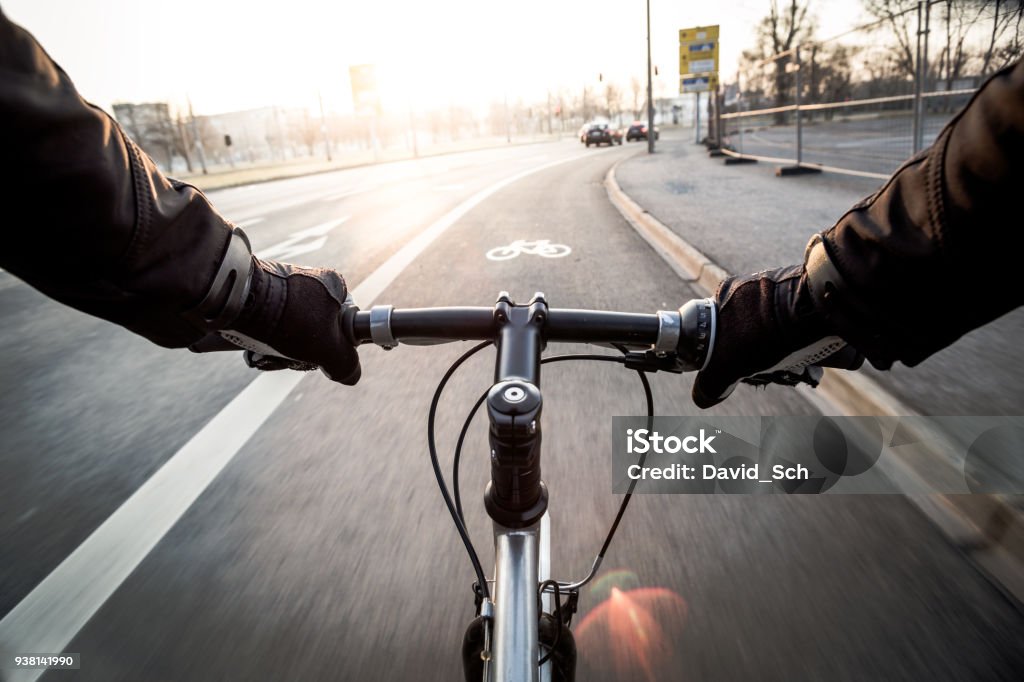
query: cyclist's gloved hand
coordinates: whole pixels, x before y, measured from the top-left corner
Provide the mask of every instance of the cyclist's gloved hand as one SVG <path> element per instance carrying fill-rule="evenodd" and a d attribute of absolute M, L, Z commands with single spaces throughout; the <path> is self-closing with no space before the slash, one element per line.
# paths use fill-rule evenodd
<path fill-rule="evenodd" d="M 242 311 L 227 329 L 218 332 L 201 340 L 191 348 L 198 352 L 223 349 L 223 339 L 246 351 L 246 364 L 264 370 L 288 369 L 311 370 L 319 366 L 330 379 L 352 386 L 359 380 L 361 372 L 356 349 L 344 334 L 342 324 L 343 311 L 353 304 L 341 273 L 328 269 L 302 267 L 253 257 L 249 293 Z"/>
<path fill-rule="evenodd" d="M 727 398 L 742 379 L 755 384 L 808 382 L 816 385 L 822 371 L 813 365 L 821 365 L 827 357 L 844 348 L 845 343 L 831 333 L 823 317 L 816 309 L 809 290 L 805 271 L 802 264 L 724 280 L 716 292 L 717 326 L 714 344 L 707 366 L 697 374 L 691 397 L 700 408 L 712 407 Z M 856 352 L 849 349 L 850 357 L 843 358 L 843 366 L 850 368 L 860 365 Z"/>

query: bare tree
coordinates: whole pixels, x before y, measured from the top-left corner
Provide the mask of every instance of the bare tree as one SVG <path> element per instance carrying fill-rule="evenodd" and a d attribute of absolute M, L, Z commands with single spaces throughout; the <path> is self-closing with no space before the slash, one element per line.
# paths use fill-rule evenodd
<path fill-rule="evenodd" d="M 609 119 L 614 118 L 617 114 L 621 112 L 621 108 L 622 91 L 615 84 L 608 82 L 605 86 L 605 100 Z"/>
<path fill-rule="evenodd" d="M 129 103 L 120 103 L 112 105 L 115 117 L 133 140 L 152 157 L 161 159 L 166 171 L 172 172 L 175 154 L 183 156 L 190 172 L 191 163 L 180 128 L 172 120 L 168 104 L 164 102 L 135 104 Z"/>
<path fill-rule="evenodd" d="M 641 115 L 641 99 L 645 97 L 645 87 L 638 76 L 632 76 L 630 80 L 630 88 L 632 96 L 632 113 L 634 119 L 639 119 Z"/>
<path fill-rule="evenodd" d="M 851 99 L 853 92 L 853 79 L 852 58 L 859 52 L 858 48 L 835 43 L 827 44 L 810 44 L 805 64 L 807 72 L 806 93 L 809 102 L 835 102 Z M 825 109 L 822 114 L 826 120 L 831 120 L 835 113 L 835 109 Z M 813 111 L 807 115 L 814 116 Z"/>
<path fill-rule="evenodd" d="M 998 70 L 1021 58 L 1024 53 L 1024 0 L 1009 1 L 1011 2 L 996 3 L 996 11 L 993 21 L 992 37 L 983 67 L 983 75 L 987 74 L 990 67 L 992 72 Z M 1003 45 L 996 45 L 1011 27 L 1012 31 Z M 998 14 L 1000 3 L 1005 7 L 1002 15 Z"/>
<path fill-rule="evenodd" d="M 914 78 L 916 71 L 915 53 L 916 49 L 916 12 L 919 0 L 863 0 L 864 10 L 876 20 L 873 31 L 889 30 L 896 44 L 890 46 L 890 57 L 898 72 L 910 78 Z"/>
<path fill-rule="evenodd" d="M 993 10 L 992 21 L 992 26 L 987 47 L 982 58 L 980 74 L 983 77 L 994 71 L 998 70 L 1020 56 L 1022 35 L 1021 30 L 1024 17 L 1024 3 L 1020 0 L 995 0 L 994 3 L 989 3 Z M 1006 45 L 1000 44 L 1010 31 Z"/>
<path fill-rule="evenodd" d="M 815 29 L 813 17 L 809 13 L 810 0 L 790 0 L 781 5 L 775 0 L 771 0 L 769 15 L 762 19 L 757 28 L 757 45 L 755 50 L 745 52 L 743 56 L 749 71 L 763 70 L 765 61 L 772 60 L 774 72 L 772 84 L 761 83 L 765 90 L 771 89 L 775 102 L 775 106 L 783 106 L 789 103 L 792 75 L 788 67 L 792 60 L 792 49 L 801 43 L 811 38 Z M 748 71 L 748 80 L 760 81 L 763 73 L 752 77 Z M 776 116 L 776 123 L 784 123 L 784 112 Z"/>

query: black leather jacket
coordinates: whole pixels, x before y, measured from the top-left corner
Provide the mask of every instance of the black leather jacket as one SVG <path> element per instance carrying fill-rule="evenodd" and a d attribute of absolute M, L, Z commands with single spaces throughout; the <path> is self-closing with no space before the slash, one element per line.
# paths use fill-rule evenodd
<path fill-rule="evenodd" d="M 826 312 L 835 331 L 869 358 L 878 367 L 886 368 L 898 360 L 912 366 L 974 329 L 1024 303 L 1024 278 L 1018 280 L 1024 223 L 1020 199 L 1024 198 L 1024 59 L 996 73 L 948 125 L 930 147 L 904 164 L 877 193 L 856 205 L 831 228 L 810 243 L 806 261 L 812 294 L 819 309 Z"/>
<path fill-rule="evenodd" d="M 198 189 L 166 178 L 109 116 L 81 99 L 69 79 L 27 32 L 0 15 L 0 139 L 5 177 L 0 187 L 7 244 L 0 253 L 0 265 L 53 298 L 126 327 L 164 346 L 187 347 L 207 331 L 191 312 L 204 299 L 227 252 L 233 226 L 218 214 Z M 1024 194 L 1024 63 L 1018 63 L 991 78 L 930 148 L 905 164 L 876 194 L 857 205 L 809 246 L 807 261 L 812 294 L 838 333 L 880 367 L 898 360 L 914 365 L 967 332 L 1024 303 L 1024 284 L 1016 277 L 1024 224 L 1018 194 Z"/>
<path fill-rule="evenodd" d="M 26 31 L 0 14 L 0 147 L 3 151 L 4 178 L 0 188 L 5 244 L 0 253 L 0 265 L 44 293 L 64 303 L 123 326 L 163 346 L 184 348 L 207 333 L 200 319 L 187 314 L 203 300 L 227 250 L 233 226 L 219 214 L 197 188 L 166 178 L 110 117 L 81 98 L 69 78 Z"/>

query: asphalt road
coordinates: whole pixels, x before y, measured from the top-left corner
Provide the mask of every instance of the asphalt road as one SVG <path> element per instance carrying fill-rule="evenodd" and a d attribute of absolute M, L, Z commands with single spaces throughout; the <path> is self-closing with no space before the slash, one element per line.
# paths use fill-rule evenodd
<path fill-rule="evenodd" d="M 340 387 L 313 373 L 302 378 L 212 482 L 102 605 L 62 650 L 82 654 L 81 671 L 50 671 L 43 680 L 459 679 L 461 634 L 472 615 L 472 573 L 433 482 L 425 445 L 426 412 L 436 381 L 463 346 L 362 350 L 363 379 L 357 388 Z M 1024 616 L 900 496 L 799 498 L 641 496 L 635 499 L 606 560 L 602 588 L 582 594 L 580 622 L 581 679 L 923 679 L 964 680 L 1018 679 L 1024 667 Z M 501 289 L 522 300 L 543 290 L 553 306 L 649 311 L 673 306 L 695 295 L 634 233 L 608 202 L 601 182 L 611 164 L 636 152 L 637 146 L 596 150 L 568 141 L 358 169 L 212 193 L 210 198 L 228 216 L 248 229 L 256 250 L 301 263 L 335 266 L 356 286 L 429 225 L 471 203 L 376 299 L 399 306 L 489 305 Z M 5 274 L 0 275 L 0 379 L 0 466 L 0 615 L 15 608 L 145 482 L 255 378 L 234 356 L 200 356 L 157 348 L 115 327 L 59 306 Z M 612 415 L 642 413 L 642 394 L 637 377 L 603 363 L 566 363 L 545 369 L 544 475 L 550 489 L 554 573 L 561 578 L 578 577 L 589 565 L 616 510 L 606 444 Z M 454 379 L 437 421 L 441 451 L 448 454 L 471 402 L 489 385 L 491 358 L 479 356 Z M 485 557 L 490 526 L 479 501 L 488 469 L 481 425 L 468 439 L 462 481 L 470 529 Z M 742 391 L 717 410 L 722 414 L 815 414 L 798 393 Z M 602 640 L 601 621 L 636 622 L 615 601 L 603 602 L 609 586 L 654 588 L 634 603 L 646 625 L 646 649 L 635 635 Z M 688 377 L 652 377 L 659 414 L 692 414 Z M 528 255 L 495 263 L 484 253 L 519 240 L 547 239 L 573 249 L 566 258 L 549 259 Z M 531 170 L 536 171 L 483 196 L 495 184 Z M 125 536 L 151 531 L 127 526 Z"/>
<path fill-rule="evenodd" d="M 913 127 L 910 113 L 861 117 L 825 119 L 820 111 L 802 125 L 802 162 L 862 172 L 891 174 L 913 153 Z M 758 117 L 732 119 L 724 123 L 729 142 L 738 152 L 749 155 L 791 159 L 796 157 L 796 125 L 772 125 L 770 117 Z M 931 114 L 926 116 L 922 140 L 924 146 L 930 145 L 951 117 L 951 114 Z"/>

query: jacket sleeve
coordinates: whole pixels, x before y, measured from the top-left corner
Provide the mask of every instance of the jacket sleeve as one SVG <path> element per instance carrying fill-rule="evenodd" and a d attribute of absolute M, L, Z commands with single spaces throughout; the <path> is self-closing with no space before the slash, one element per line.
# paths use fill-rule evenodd
<path fill-rule="evenodd" d="M 0 188 L 5 214 L 0 265 L 47 295 L 87 313 L 115 322 L 163 346 L 183 347 L 199 339 L 206 331 L 187 314 L 204 299 L 229 245 L 233 226 L 220 216 L 197 188 L 167 179 L 109 116 L 80 97 L 67 75 L 49 57 L 33 37 L 0 14 L 0 146 L 4 151 L 5 176 Z"/>
<path fill-rule="evenodd" d="M 853 207 L 835 225 L 810 243 L 806 260 L 811 293 L 838 333 L 867 356 L 877 366 L 886 368 L 898 360 L 913 366 L 968 332 L 1024 303 L 1024 280 L 1021 276 L 1024 182 L 1024 60 L 997 73 L 980 88 L 967 106 L 945 127 L 932 146 L 903 165 L 876 194 Z"/>

